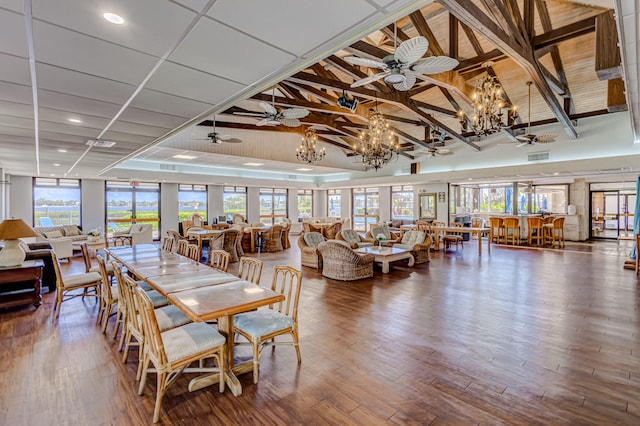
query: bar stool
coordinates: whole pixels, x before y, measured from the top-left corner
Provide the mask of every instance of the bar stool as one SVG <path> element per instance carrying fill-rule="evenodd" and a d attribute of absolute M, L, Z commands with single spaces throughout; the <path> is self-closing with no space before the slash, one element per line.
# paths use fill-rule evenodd
<path fill-rule="evenodd" d="M 544 244 L 543 225 L 543 221 L 541 217 L 527 217 L 528 231 L 528 245 L 533 245 L 534 243 L 539 246 Z"/>
<path fill-rule="evenodd" d="M 559 217 L 554 219 L 552 223 L 543 225 L 545 232 L 544 231 L 545 239 L 545 244 L 549 244 L 554 247 L 557 240 L 559 248 L 564 248 L 564 229 L 563 231 L 565 217 Z"/>
<path fill-rule="evenodd" d="M 520 245 L 520 230 L 519 219 L 516 217 L 508 217 L 503 219 L 504 229 L 504 239 L 505 243 L 511 242 L 514 245 Z"/>
<path fill-rule="evenodd" d="M 504 242 L 504 229 L 503 218 L 497 217 L 490 217 L 489 220 L 490 234 L 489 238 L 491 242 L 500 243 Z"/>

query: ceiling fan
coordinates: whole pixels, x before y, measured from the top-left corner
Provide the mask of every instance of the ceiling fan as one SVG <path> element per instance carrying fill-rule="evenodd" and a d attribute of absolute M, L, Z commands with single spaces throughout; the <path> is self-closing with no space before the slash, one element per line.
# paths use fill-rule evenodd
<path fill-rule="evenodd" d="M 558 135 L 556 134 L 534 135 L 530 133 L 531 121 L 531 89 L 532 81 L 527 82 L 528 88 L 528 108 L 529 106 L 527 131 L 526 135 L 516 136 L 517 141 L 521 141 L 515 146 L 519 147 L 532 145 L 536 143 L 541 143 L 543 144 L 555 142 Z"/>
<path fill-rule="evenodd" d="M 212 144 L 220 145 L 224 142 L 229 143 L 239 143 L 243 141 L 237 138 L 233 138 L 229 135 L 216 132 L 215 115 L 212 120 L 212 131 L 208 133 L 206 138 L 192 139 L 193 140 L 209 140 Z"/>
<path fill-rule="evenodd" d="M 309 111 L 303 108 L 291 108 L 280 111 L 275 107 L 275 87 L 272 93 L 272 104 L 265 102 L 259 102 L 259 106 L 263 111 L 262 113 L 246 112 L 236 112 L 233 114 L 254 117 L 259 117 L 263 118 L 256 123 L 257 126 L 274 126 L 282 124 L 288 127 L 299 127 L 302 123 L 298 119 L 306 117 L 309 113 Z"/>
<path fill-rule="evenodd" d="M 393 53 L 386 56 L 380 61 L 352 56 L 345 57 L 344 60 L 349 63 L 355 65 L 381 69 L 384 71 L 356 81 L 350 86 L 353 88 L 365 85 L 382 79 L 399 91 L 406 91 L 412 88 L 416 81 L 416 74 L 435 74 L 451 70 L 459 64 L 458 60 L 445 56 L 432 56 L 420 60 L 427 51 L 429 44 L 426 38 L 419 36 L 402 42 Z"/>
<path fill-rule="evenodd" d="M 423 148 L 415 151 L 415 153 L 419 155 L 426 154 L 428 158 L 438 156 L 453 155 L 453 153 L 450 149 L 442 147 L 437 147 L 436 144 L 444 144 L 446 137 L 446 132 L 436 129 L 428 127 L 425 127 L 425 142 L 430 142 L 432 146 L 428 148 Z"/>

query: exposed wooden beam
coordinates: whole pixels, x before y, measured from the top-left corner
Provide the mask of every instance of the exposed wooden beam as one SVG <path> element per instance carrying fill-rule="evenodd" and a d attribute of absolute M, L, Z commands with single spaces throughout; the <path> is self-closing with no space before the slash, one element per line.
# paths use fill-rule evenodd
<path fill-rule="evenodd" d="M 393 40 L 394 38 L 394 32 L 396 33 L 398 41 L 402 42 L 410 39 L 410 37 L 405 33 L 398 28 L 399 29 L 394 29 L 394 24 L 391 24 L 387 26 L 380 29 L 381 32 L 386 35 L 389 39 Z"/>
<path fill-rule="evenodd" d="M 595 70 L 599 80 L 610 80 L 616 78 L 622 77 L 621 60 L 621 56 L 618 44 L 618 37 L 615 19 L 612 10 L 596 16 L 596 35 L 595 58 Z"/>
<path fill-rule="evenodd" d="M 361 69 L 348 63 L 342 59 L 334 55 L 331 55 L 325 59 L 326 62 L 338 68 L 355 80 L 357 80 L 368 77 L 369 75 L 360 70 Z M 382 92 L 390 92 L 391 90 L 386 84 L 376 81 L 376 82 L 369 83 L 378 90 Z"/>
<path fill-rule="evenodd" d="M 476 54 L 477 55 L 481 55 L 484 53 L 480 43 L 472 29 L 463 23 L 460 23 L 466 36 L 473 48 Z M 454 17 L 456 20 L 458 19 Z M 453 16 L 455 15 L 450 15 Z"/>
<path fill-rule="evenodd" d="M 455 59 L 457 59 L 459 55 L 458 51 L 459 39 L 458 41 L 459 36 L 458 32 L 459 28 L 458 20 L 453 15 L 449 14 L 449 56 Z"/>
<path fill-rule="evenodd" d="M 568 115 L 551 90 L 534 56 L 532 46 L 527 42 L 526 46 L 520 45 L 517 39 L 504 31 L 473 3 L 462 0 L 440 0 L 441 4 L 446 7 L 460 20 L 476 31 L 481 33 L 490 41 L 511 58 L 527 72 L 541 94 L 554 115 L 559 121 L 570 138 L 577 139 L 577 133 Z"/>
<path fill-rule="evenodd" d="M 622 78 L 617 78 L 608 80 L 607 105 L 607 110 L 610 112 L 615 112 L 626 111 L 628 108 L 626 103 L 625 90 L 625 86 L 624 82 Z"/>
<path fill-rule="evenodd" d="M 427 39 L 429 43 L 428 52 L 436 56 L 443 56 L 444 52 L 435 36 L 428 25 L 424 17 L 421 12 L 418 10 L 413 12 L 408 16 L 419 34 Z"/>
<path fill-rule="evenodd" d="M 326 103 L 336 105 L 338 97 L 335 96 L 328 93 L 327 92 L 308 85 L 300 84 L 296 84 L 285 80 L 284 83 L 299 90 L 308 94 Z"/>
<path fill-rule="evenodd" d="M 534 6 L 535 4 L 535 0 L 523 0 L 523 15 L 524 15 L 523 19 L 525 26 L 527 37 L 531 42 L 535 34 L 534 21 L 535 23 L 535 10 Z"/>

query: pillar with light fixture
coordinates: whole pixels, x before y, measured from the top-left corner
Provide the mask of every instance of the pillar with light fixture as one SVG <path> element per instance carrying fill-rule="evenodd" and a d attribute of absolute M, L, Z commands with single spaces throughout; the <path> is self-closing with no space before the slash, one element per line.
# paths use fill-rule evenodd
<path fill-rule="evenodd" d="M 0 238 L 4 243 L 4 248 L 0 252 L 0 267 L 4 267 L 17 266 L 23 263 L 25 258 L 25 253 L 19 243 L 19 238 L 37 237 L 37 233 L 21 219 L 5 219 L 0 225 Z"/>

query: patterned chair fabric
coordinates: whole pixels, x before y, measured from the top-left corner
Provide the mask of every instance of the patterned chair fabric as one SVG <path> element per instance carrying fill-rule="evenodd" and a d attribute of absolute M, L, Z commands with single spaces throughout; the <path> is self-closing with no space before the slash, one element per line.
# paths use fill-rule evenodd
<path fill-rule="evenodd" d="M 357 232 L 353 230 L 341 230 L 337 235 L 337 239 L 345 241 L 350 244 L 351 248 L 356 248 L 369 247 L 373 246 L 373 243 L 368 241 L 363 240 Z"/>
<path fill-rule="evenodd" d="M 398 234 L 390 230 L 387 224 L 382 223 L 372 227 L 370 231 L 366 235 L 366 240 L 372 242 L 377 242 L 377 235 L 384 234 L 385 245 L 390 246 L 396 243 L 400 243 L 402 237 Z"/>
<path fill-rule="evenodd" d="M 327 241 L 322 243 L 317 247 L 322 257 L 323 263 L 322 275 L 328 278 L 344 281 L 351 281 L 371 277 L 373 276 L 373 263 L 375 256 L 372 254 L 366 254 L 362 255 L 355 252 L 350 248 L 343 244 L 337 241 Z"/>
<path fill-rule="evenodd" d="M 322 256 L 318 250 L 318 245 L 325 241 L 324 236 L 317 232 L 302 233 L 298 238 L 298 244 L 301 254 L 301 265 L 309 267 L 319 269 L 323 266 Z"/>

